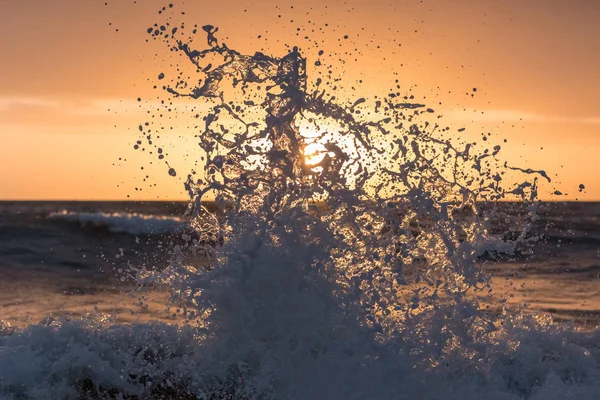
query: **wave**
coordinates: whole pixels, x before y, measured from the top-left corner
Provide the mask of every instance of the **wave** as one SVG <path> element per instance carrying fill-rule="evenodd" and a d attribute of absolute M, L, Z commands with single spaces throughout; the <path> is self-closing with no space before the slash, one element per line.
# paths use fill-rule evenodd
<path fill-rule="evenodd" d="M 127 213 L 117 212 L 113 213 L 95 212 L 75 212 L 64 210 L 59 212 L 53 212 L 48 215 L 49 219 L 77 222 L 82 226 L 86 226 L 103 229 L 113 233 L 118 233 L 134 235 L 161 235 L 177 233 L 184 231 L 187 225 L 183 219 L 179 217 L 167 216 L 147 215 L 136 213 Z"/>

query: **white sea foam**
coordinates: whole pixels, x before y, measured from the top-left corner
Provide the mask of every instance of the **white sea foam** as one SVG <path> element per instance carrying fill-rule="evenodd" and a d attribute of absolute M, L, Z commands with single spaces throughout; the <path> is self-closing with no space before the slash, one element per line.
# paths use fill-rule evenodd
<path fill-rule="evenodd" d="M 512 319 L 488 334 L 480 335 L 476 329 L 465 331 L 459 315 L 446 308 L 429 320 L 430 328 L 409 333 L 390 342 L 379 342 L 367 333 L 352 329 L 353 322 L 340 326 L 322 320 L 315 326 L 316 317 L 307 316 L 306 325 L 295 324 L 285 327 L 293 318 L 269 322 L 280 324 L 282 337 L 264 337 L 262 343 L 251 340 L 251 330 L 217 340 L 221 346 L 215 348 L 215 341 L 202 341 L 202 329 L 154 324 L 109 326 L 97 321 L 53 321 L 47 325 L 33 326 L 9 336 L 0 336 L 0 399 L 79 399 L 84 391 L 99 393 L 124 393 L 150 398 L 169 389 L 178 394 L 167 398 L 183 398 L 184 392 L 202 400 L 210 398 L 316 400 L 344 399 L 503 400 L 596 400 L 600 391 L 600 332 L 579 333 L 567 328 L 557 328 L 530 317 Z M 427 352 L 415 342 L 418 337 L 433 339 Z M 236 360 L 230 355 L 246 353 L 244 360 Z M 442 336 L 448 340 L 445 346 L 437 347 Z M 256 375 L 258 365 L 267 375 Z M 311 305 L 305 301 L 298 308 Z"/>

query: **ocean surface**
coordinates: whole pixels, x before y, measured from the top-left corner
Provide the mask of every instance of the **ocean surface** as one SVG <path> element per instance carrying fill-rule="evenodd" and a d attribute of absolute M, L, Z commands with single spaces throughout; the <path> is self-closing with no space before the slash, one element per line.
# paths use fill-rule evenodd
<path fill-rule="evenodd" d="M 180 232 L 184 228 L 181 218 L 186 208 L 186 203 L 89 202 L 0 202 L 1 255 L 3 267 L 22 268 L 34 267 L 39 268 L 70 268 L 85 271 L 95 271 L 117 262 L 121 249 L 127 252 L 149 250 L 139 238 L 167 238 Z"/>
<path fill-rule="evenodd" d="M 141 291 L 134 271 L 141 267 L 156 271 L 167 270 L 175 247 L 190 230 L 184 214 L 188 204 L 181 202 L 1 202 L 0 207 L 0 360 L 0 398 L 65 399 L 132 398 L 182 399 L 261 398 L 241 391 L 244 363 L 220 371 L 213 362 L 207 365 L 197 330 L 176 308 L 168 305 L 169 289 L 152 285 Z M 489 251 L 479 257 L 477 266 L 490 275 L 495 294 L 481 302 L 498 314 L 504 306 L 516 315 L 494 337 L 464 342 L 454 350 L 429 349 L 447 364 L 443 369 L 431 359 L 426 367 L 421 366 L 424 343 L 440 335 L 452 325 L 438 326 L 435 319 L 426 321 L 433 329 L 425 332 L 415 326 L 404 333 L 400 343 L 390 343 L 389 360 L 358 367 L 365 380 L 380 379 L 381 369 L 390 368 L 400 376 L 387 378 L 402 383 L 403 390 L 392 396 L 379 385 L 382 395 L 359 378 L 345 392 L 346 378 L 357 366 L 344 370 L 325 354 L 309 356 L 321 358 L 318 364 L 298 368 L 315 368 L 319 377 L 334 374 L 339 380 L 332 387 L 345 393 L 345 398 L 462 399 L 528 399 L 547 400 L 600 398 L 596 383 L 595 350 L 600 311 L 600 203 L 546 203 L 539 206 L 539 218 L 529 231 L 533 245 L 509 255 Z M 276 309 L 288 278 L 279 275 L 260 284 L 257 303 Z M 475 371 L 460 348 L 475 348 L 497 361 L 488 366 L 488 359 L 475 362 L 484 369 Z M 327 346 L 337 346 L 351 361 L 361 344 L 345 344 L 337 339 Z M 495 222 L 496 235 L 512 235 L 508 218 Z M 310 328 L 331 329 L 320 317 L 321 310 L 316 305 Z M 502 203 L 504 214 L 522 218 L 519 204 Z M 417 352 L 406 359 L 391 355 L 402 345 Z M 197 254 L 184 262 L 198 266 L 206 264 L 206 255 Z M 250 339 L 239 339 L 210 345 L 233 348 Z M 343 398 L 320 392 L 321 383 L 312 390 L 316 398 Z M 282 326 L 294 333 L 303 331 L 290 320 Z M 301 297 L 293 301 L 306 308 L 315 301 Z M 458 325 L 476 329 L 478 322 L 466 319 Z M 541 326 L 520 319 L 527 315 L 535 315 Z M 431 379 L 441 380 L 439 391 L 427 381 Z M 371 398 L 357 390 L 363 388 L 376 394 Z M 139 397 L 118 397 L 125 393 L 138 393 Z M 215 382 L 212 374 L 228 376 Z M 280 349 L 285 361 L 290 350 Z M 233 330 L 243 329 L 248 320 Z M 328 371 L 330 362 L 338 366 Z M 227 335 L 233 326 L 225 326 Z M 272 289 L 272 283 L 283 287 Z"/>
<path fill-rule="evenodd" d="M 136 285 L 132 268 L 164 269 L 168 264 L 174 246 L 190 228 L 182 219 L 188 203 L 177 202 L 15 202 L 0 202 L 0 266 L 1 308 L 0 319 L 14 326 L 24 326 L 45 320 L 49 317 L 72 316 L 103 312 L 118 315 L 121 321 L 140 321 L 142 309 L 133 306 L 136 302 L 128 294 Z M 160 319 L 165 316 L 155 309 L 153 314 L 147 311 L 145 319 Z M 163 309 L 167 300 L 162 296 L 156 308 Z M 202 264 L 202 255 L 196 261 Z"/>
<path fill-rule="evenodd" d="M 0 318 L 21 326 L 25 321 L 39 322 L 25 318 L 34 311 L 39 321 L 42 311 L 55 315 L 61 315 L 68 311 L 60 308 L 60 303 L 52 302 L 58 309 L 45 308 L 47 295 L 67 298 L 77 295 L 92 294 L 99 303 L 103 302 L 102 293 L 127 292 L 128 287 L 135 284 L 129 271 L 130 267 L 146 266 L 151 269 L 161 269 L 167 266 L 175 244 L 182 242 L 181 236 L 189 230 L 184 217 L 188 202 L 0 202 L 0 269 L 3 275 L 0 284 L 3 290 Z M 571 320 L 592 328 L 600 319 L 600 203 L 553 202 L 542 204 L 539 208 L 540 219 L 532 226 L 529 237 L 537 237 L 526 254 L 503 255 L 487 254 L 479 258 L 480 267 L 493 277 L 498 286 L 507 285 L 504 291 L 510 305 L 532 311 L 542 311 L 550 313 L 556 321 Z M 25 295 L 24 304 L 15 303 L 15 291 Z M 202 254 L 190 262 L 203 263 Z M 20 313 L 7 312 L 18 307 Z M 496 229 L 501 234 L 502 228 L 500 222 Z M 516 206 L 506 203 L 506 209 Z M 23 293 L 22 287 L 28 287 L 27 293 Z"/>

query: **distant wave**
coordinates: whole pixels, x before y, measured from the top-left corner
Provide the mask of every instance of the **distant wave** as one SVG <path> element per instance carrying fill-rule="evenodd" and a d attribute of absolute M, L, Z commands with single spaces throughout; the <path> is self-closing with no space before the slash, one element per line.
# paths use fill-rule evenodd
<path fill-rule="evenodd" d="M 107 229 L 110 233 L 122 233 L 134 235 L 160 235 L 178 232 L 184 230 L 185 224 L 180 217 L 147 215 L 136 213 L 114 213 L 94 212 L 90 213 L 86 212 L 74 212 L 63 210 L 63 211 L 50 213 L 48 217 L 54 219 L 77 222 L 83 226 L 88 226 Z"/>

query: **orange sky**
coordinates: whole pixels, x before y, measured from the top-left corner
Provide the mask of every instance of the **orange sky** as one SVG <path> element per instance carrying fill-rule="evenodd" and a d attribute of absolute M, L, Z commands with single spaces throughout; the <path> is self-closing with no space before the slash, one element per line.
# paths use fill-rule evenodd
<path fill-rule="evenodd" d="M 367 95 L 389 90 L 395 78 L 406 88 L 417 85 L 412 92 L 435 106 L 449 124 L 465 126 L 474 138 L 490 130 L 498 140 L 507 138 L 504 156 L 520 166 L 546 170 L 568 196 L 554 199 L 600 200 L 599 154 L 600 146 L 600 113 L 597 96 L 600 91 L 600 3 L 593 0 L 566 1 L 550 0 L 429 0 L 404 2 L 364 1 L 222 1 L 214 2 L 175 2 L 171 11 L 186 22 L 219 26 L 220 38 L 243 53 L 261 50 L 278 55 L 286 54 L 284 44 L 299 45 L 310 59 L 318 50 L 303 37 L 325 42 L 319 46 L 328 52 L 351 52 L 341 72 L 348 82 L 362 78 Z M 149 156 L 131 149 L 139 133 L 137 127 L 158 95 L 152 88 L 156 75 L 172 60 L 166 47 L 158 42 L 146 43 L 146 28 L 166 18 L 156 12 L 169 2 L 121 0 L 105 1 L 85 0 L 25 0 L 2 2 L 0 48 L 3 59 L 0 76 L 0 139 L 3 145 L 0 160 L 0 199 L 121 199 L 125 198 L 184 199 L 182 177 L 171 178 L 164 164 L 149 164 Z M 190 134 L 182 130 L 164 137 L 169 163 L 184 173 L 192 167 Z M 586 184 L 586 193 L 576 191 L 580 183 Z M 474 86 L 478 89 L 474 97 L 467 95 Z M 146 99 L 140 110 L 138 97 Z M 348 42 L 339 41 L 345 34 L 350 38 Z"/>

